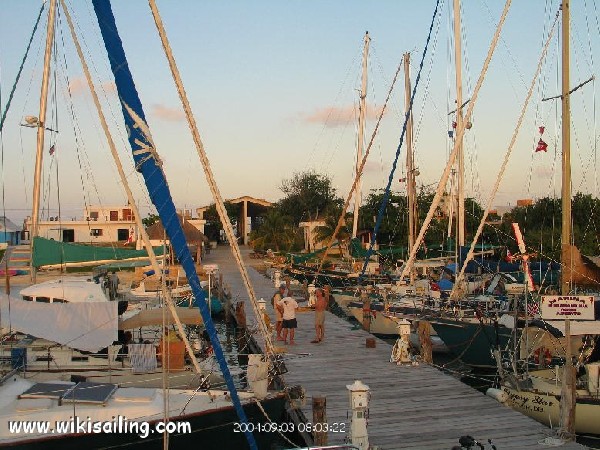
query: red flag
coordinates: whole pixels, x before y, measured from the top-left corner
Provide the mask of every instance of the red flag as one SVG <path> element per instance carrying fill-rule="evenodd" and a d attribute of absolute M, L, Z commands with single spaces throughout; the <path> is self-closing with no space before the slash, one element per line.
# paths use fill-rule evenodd
<path fill-rule="evenodd" d="M 544 132 L 545 131 L 545 127 L 544 126 L 540 126 L 539 128 L 539 132 L 541 136 Z"/>
<path fill-rule="evenodd" d="M 130 229 L 128 238 L 124 244 L 125 245 L 132 243 L 134 240 L 134 234 L 133 229 Z"/>
<path fill-rule="evenodd" d="M 547 152 L 547 145 L 541 138 L 538 142 L 535 152 L 539 152 L 542 151 Z"/>
<path fill-rule="evenodd" d="M 55 151 L 55 147 L 56 146 L 52 145 L 49 150 L 49 154 L 52 155 L 53 155 Z"/>

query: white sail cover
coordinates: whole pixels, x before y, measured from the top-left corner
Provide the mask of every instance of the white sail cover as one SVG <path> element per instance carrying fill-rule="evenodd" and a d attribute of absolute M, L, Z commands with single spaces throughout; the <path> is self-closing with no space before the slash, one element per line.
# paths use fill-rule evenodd
<path fill-rule="evenodd" d="M 5 332 L 9 329 L 48 340 L 80 350 L 95 352 L 112 344 L 117 338 L 118 316 L 118 302 L 49 303 L 25 301 L 21 299 L 1 294 L 0 322 Z"/>

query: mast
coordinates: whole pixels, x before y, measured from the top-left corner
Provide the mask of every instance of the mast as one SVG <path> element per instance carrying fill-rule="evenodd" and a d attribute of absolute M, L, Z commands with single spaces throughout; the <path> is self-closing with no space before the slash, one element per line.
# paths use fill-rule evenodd
<path fill-rule="evenodd" d="M 200 286 L 200 282 L 192 256 L 186 242 L 182 227 L 177 217 L 176 210 L 162 167 L 162 162 L 157 152 L 145 118 L 144 110 L 132 77 L 115 21 L 110 1 L 100 0 L 92 0 L 93 5 L 115 80 L 130 144 L 136 169 L 141 172 L 151 199 L 157 210 L 178 259 L 184 269 L 213 347 L 215 356 L 226 382 L 232 402 L 241 423 L 247 423 L 248 421 L 218 338 L 216 329 L 210 315 L 205 294 Z M 249 429 L 245 433 L 251 450 L 258 449 L 254 437 Z"/>
<path fill-rule="evenodd" d="M 457 109 L 456 128 L 460 129 L 463 121 L 462 108 L 462 62 L 461 39 L 461 29 L 460 0 L 454 0 L 454 39 L 456 82 L 456 97 Z M 458 179 L 457 186 L 457 235 L 459 248 L 465 245 L 465 222 L 464 199 L 464 160 L 462 135 L 458 144 L 457 157 L 457 175 Z"/>
<path fill-rule="evenodd" d="M 364 133 L 365 124 L 366 104 L 367 80 L 368 52 L 370 40 L 370 37 L 367 30 L 364 39 L 364 45 L 362 67 L 362 83 L 360 95 L 359 112 L 359 123 L 357 148 L 356 171 L 360 165 L 362 160 Z M 361 203 L 361 183 L 359 178 L 355 191 L 354 208 L 352 238 L 357 237 L 358 225 L 358 220 L 359 210 Z"/>
<path fill-rule="evenodd" d="M 570 34 L 570 0 L 563 0 L 562 7 L 562 88 L 561 92 L 562 108 L 562 222 L 561 245 L 561 294 L 566 295 L 570 292 L 571 269 L 571 174 L 570 155 Z M 560 414 L 560 420 L 561 438 L 573 441 L 575 435 L 576 375 L 571 352 L 570 321 L 567 317 L 565 325 L 566 350 L 565 355 L 566 363 L 564 368 L 563 381 L 561 389 Z"/>
<path fill-rule="evenodd" d="M 54 37 L 54 28 L 55 20 L 56 0 L 51 0 L 50 5 L 48 19 L 44 64 L 40 100 L 40 104 L 38 121 L 37 138 L 36 159 L 34 173 L 33 202 L 32 211 L 32 225 L 30 235 L 30 241 L 31 261 L 33 261 L 33 247 L 34 239 L 38 234 L 40 199 L 40 187 L 42 167 L 46 113 L 50 66 L 50 62 Z M 35 284 L 36 278 L 36 271 L 32 264 L 30 270 L 31 279 Z"/>
<path fill-rule="evenodd" d="M 566 296 L 570 291 L 571 268 L 570 245 L 571 241 L 571 176 L 570 153 L 570 96 L 569 92 L 570 88 L 570 70 L 569 66 L 570 60 L 570 21 L 569 0 L 564 0 L 562 4 L 562 90 L 561 94 L 562 106 L 562 222 L 561 245 L 561 293 Z"/>
<path fill-rule="evenodd" d="M 410 68 L 410 53 L 406 52 L 404 56 L 405 90 L 405 106 L 408 113 L 406 133 L 407 155 L 407 160 L 406 164 L 407 168 L 407 201 L 409 217 L 408 222 L 408 248 L 411 249 L 414 245 L 417 226 L 416 189 L 416 176 L 414 164 L 413 135 L 413 127 L 412 112 L 410 111 L 411 95 Z M 414 272 L 411 270 L 410 274 L 412 283 Z"/>

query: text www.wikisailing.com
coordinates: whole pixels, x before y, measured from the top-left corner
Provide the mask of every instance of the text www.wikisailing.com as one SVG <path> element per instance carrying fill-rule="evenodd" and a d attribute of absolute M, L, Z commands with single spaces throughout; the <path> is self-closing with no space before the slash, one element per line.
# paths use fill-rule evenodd
<path fill-rule="evenodd" d="M 143 439 L 154 433 L 161 434 L 165 433 L 172 434 L 176 433 L 181 434 L 191 433 L 191 426 L 189 422 L 164 422 L 160 421 L 152 423 L 141 421 L 131 421 L 125 417 L 121 416 L 113 417 L 111 421 L 93 421 L 88 417 L 84 419 L 77 417 L 72 417 L 67 420 L 59 421 L 9 421 L 8 426 L 10 434 L 98 434 L 102 433 L 111 434 L 136 434 Z"/>

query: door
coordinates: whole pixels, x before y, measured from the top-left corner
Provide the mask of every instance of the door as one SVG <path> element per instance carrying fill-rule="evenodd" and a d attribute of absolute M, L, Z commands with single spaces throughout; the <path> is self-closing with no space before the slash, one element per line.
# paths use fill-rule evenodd
<path fill-rule="evenodd" d="M 62 232 L 62 241 L 65 242 L 74 242 L 75 240 L 75 236 L 74 229 L 63 229 Z"/>

